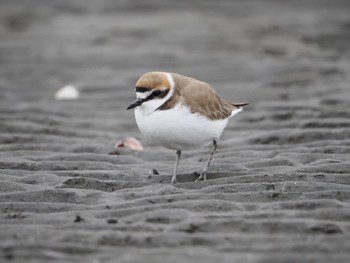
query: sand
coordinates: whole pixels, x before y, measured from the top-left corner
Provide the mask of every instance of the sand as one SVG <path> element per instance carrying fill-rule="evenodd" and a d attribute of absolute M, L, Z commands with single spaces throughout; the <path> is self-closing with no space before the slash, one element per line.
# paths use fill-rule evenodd
<path fill-rule="evenodd" d="M 350 262 L 350 15 L 350 5 L 348 0 L 322 1 L 131 1 L 35 0 L 19 1 L 5 0 L 0 3 L 0 262 L 306 262 Z M 175 158 L 175 152 L 155 146 L 144 140 L 135 123 L 133 113 L 125 109 L 134 98 L 133 87 L 140 74 L 154 70 L 176 72 L 210 82 L 222 97 L 252 103 L 229 123 L 220 141 L 206 182 L 193 182 L 206 160 L 210 147 L 183 152 L 179 168 L 179 184 L 170 185 Z M 54 97 L 57 90 L 66 85 L 74 85 L 80 90 L 80 98 L 69 101 L 56 101 Z M 116 142 L 127 136 L 137 137 L 145 148 L 144 152 L 113 148 Z"/>

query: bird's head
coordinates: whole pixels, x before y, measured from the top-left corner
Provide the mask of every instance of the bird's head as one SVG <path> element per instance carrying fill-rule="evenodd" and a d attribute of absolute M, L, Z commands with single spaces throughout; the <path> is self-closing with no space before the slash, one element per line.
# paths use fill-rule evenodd
<path fill-rule="evenodd" d="M 175 86 L 173 78 L 170 73 L 162 72 L 149 72 L 140 77 L 135 86 L 136 100 L 130 104 L 127 108 L 127 110 L 135 108 L 140 106 L 144 110 L 147 112 L 151 112 L 157 109 L 169 99 L 172 95 Z"/>

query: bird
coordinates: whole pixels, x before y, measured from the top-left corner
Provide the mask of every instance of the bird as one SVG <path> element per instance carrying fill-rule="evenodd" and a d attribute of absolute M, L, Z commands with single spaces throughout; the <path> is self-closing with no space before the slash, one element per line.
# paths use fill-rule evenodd
<path fill-rule="evenodd" d="M 134 109 L 136 123 L 141 133 L 149 140 L 155 144 L 176 151 L 176 158 L 174 171 L 172 176 L 171 183 L 177 183 L 177 173 L 182 151 L 201 147 L 212 144 L 211 151 L 203 169 L 196 181 L 206 180 L 209 167 L 219 139 L 230 118 L 234 116 L 250 103 L 236 103 L 219 97 L 219 96 L 212 86 L 205 82 L 175 73 L 163 72 L 157 72 L 144 73 L 138 80 L 135 86 L 136 98 L 127 108 L 127 110 Z"/>

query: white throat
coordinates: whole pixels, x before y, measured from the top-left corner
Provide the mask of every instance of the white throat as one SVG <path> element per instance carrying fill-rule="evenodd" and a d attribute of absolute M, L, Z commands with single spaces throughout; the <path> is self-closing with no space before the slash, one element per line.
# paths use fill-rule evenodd
<path fill-rule="evenodd" d="M 163 98 L 155 98 L 145 102 L 140 105 L 135 109 L 140 111 L 144 114 L 149 114 L 153 112 L 166 102 L 168 100 L 169 100 L 174 93 L 175 89 L 175 83 L 173 78 L 171 74 L 167 73 L 166 72 L 168 80 L 170 84 L 170 90 L 167 95 Z M 153 92 L 149 91 L 147 92 L 136 92 L 136 97 L 139 99 L 145 99 Z M 166 89 L 166 87 L 163 88 Z"/>

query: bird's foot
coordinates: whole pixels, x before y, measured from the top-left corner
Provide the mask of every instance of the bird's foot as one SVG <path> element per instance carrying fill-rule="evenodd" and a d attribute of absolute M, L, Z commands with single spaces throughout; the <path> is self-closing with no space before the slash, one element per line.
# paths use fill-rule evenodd
<path fill-rule="evenodd" d="M 175 184 L 179 182 L 175 179 L 176 180 L 171 180 L 171 184 Z"/>
<path fill-rule="evenodd" d="M 179 181 L 177 181 L 177 176 L 175 175 L 173 175 L 171 180 L 171 184 L 175 184 Z"/>
<path fill-rule="evenodd" d="M 200 175 L 195 181 L 196 182 L 203 180 L 204 181 L 207 179 L 206 174 L 206 172 L 202 172 Z"/>

